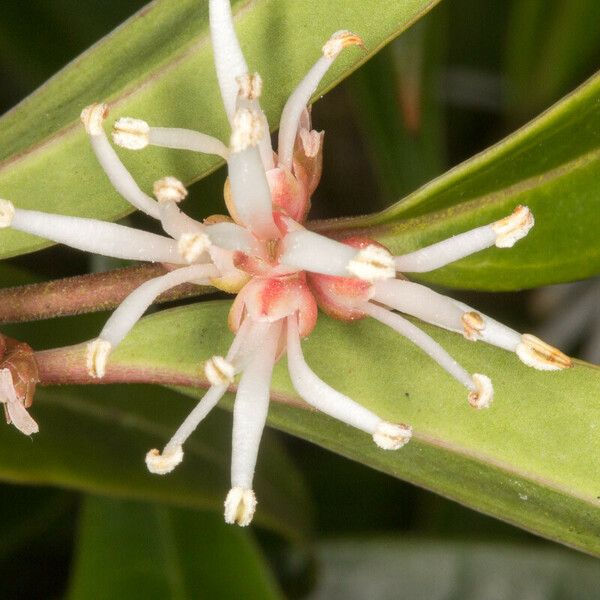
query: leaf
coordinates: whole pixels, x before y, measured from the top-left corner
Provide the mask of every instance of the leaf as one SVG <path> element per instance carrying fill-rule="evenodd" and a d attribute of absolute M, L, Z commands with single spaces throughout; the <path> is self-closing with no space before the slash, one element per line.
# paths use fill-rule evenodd
<path fill-rule="evenodd" d="M 475 541 L 453 542 L 435 540 L 377 538 L 365 539 L 332 540 L 320 544 L 317 551 L 320 568 L 320 577 L 310 600 L 357 600 L 373 596 L 381 600 L 397 600 L 399 588 L 403 597 L 442 600 L 479 600 L 486 598 L 529 600 L 533 598 L 559 600 L 592 600 L 597 598 L 600 579 L 597 561 L 562 549 L 519 544 L 489 543 Z M 432 567 L 436 574 L 432 578 Z"/>
<path fill-rule="evenodd" d="M 268 600 L 282 597 L 250 532 L 224 524 L 221 516 L 215 513 L 175 509 L 153 504 L 88 497 L 84 503 L 72 582 L 68 596 L 69 600 L 129 598 L 149 600 L 169 598 L 173 600 L 227 598 L 259 598 Z"/>
<path fill-rule="evenodd" d="M 370 319 L 346 324 L 321 316 L 317 327 L 303 346 L 307 361 L 324 381 L 389 420 L 413 424 L 415 437 L 401 452 L 385 452 L 377 448 L 368 436 L 318 413 L 298 408 L 298 399 L 288 378 L 284 361 L 276 369 L 273 380 L 270 422 L 277 427 L 377 469 L 432 490 L 468 506 L 554 540 L 600 556 L 600 368 L 578 362 L 571 370 L 549 373 L 527 368 L 511 353 L 428 326 L 422 327 L 451 352 L 469 372 L 485 372 L 495 384 L 495 402 L 488 411 L 475 411 L 466 403 L 466 390 L 405 339 Z M 169 375 L 195 376 L 198 362 L 226 351 L 232 336 L 223 334 L 229 302 L 209 302 L 162 312 L 143 319 L 111 357 L 114 367 L 129 372 L 159 373 L 167 380 Z M 202 390 L 186 388 L 184 392 L 198 397 Z M 202 439 L 201 429 L 192 439 Z"/>
<path fill-rule="evenodd" d="M 193 128 L 226 139 L 229 131 L 217 86 L 207 24 L 208 2 L 156 0 L 72 63 L 0 120 L 0 193 L 22 207 L 41 209 L 51 212 L 115 220 L 131 210 L 111 187 L 96 161 L 79 121 L 80 110 L 92 101 L 105 100 L 113 106 L 111 119 L 128 115 L 143 118 L 152 124 Z M 353 29 L 363 36 L 368 52 L 349 50 L 343 54 L 317 92 L 317 98 L 433 6 L 439 0 L 386 0 L 374 10 L 372 4 L 357 0 L 340 3 L 306 3 L 293 0 L 239 0 L 232 5 L 240 41 L 251 68 L 259 70 L 265 82 L 263 105 L 271 123 L 275 124 L 287 96 L 318 57 L 323 43 L 335 31 L 342 28 Z M 123 152 L 124 159 L 143 189 L 150 189 L 152 182 L 166 174 L 171 174 L 188 183 L 207 175 L 221 163 L 213 157 L 148 147 L 143 153 Z M 13 231 L 3 231 L 1 256 L 7 257 L 41 248 L 48 243 Z"/>
<path fill-rule="evenodd" d="M 408 252 L 507 215 L 520 203 L 530 207 L 536 219 L 536 225 L 527 237 L 510 250 L 493 248 L 428 274 L 419 275 L 418 279 L 454 287 L 487 290 L 512 290 L 579 279 L 600 273 L 600 245 L 597 240 L 600 229 L 600 211 L 598 207 L 600 181 L 597 175 L 600 162 L 600 75 L 597 75 L 528 125 L 494 146 L 443 175 L 388 209 L 375 215 L 321 223 L 318 228 L 338 236 L 351 234 L 357 229 L 386 245 L 396 254 Z"/>
<path fill-rule="evenodd" d="M 218 411 L 203 424 L 201 433 L 186 445 L 186 457 L 181 466 L 167 478 L 153 475 L 146 470 L 143 457 L 149 449 L 163 446 L 192 407 L 192 403 L 178 394 L 155 387 L 130 386 L 120 388 L 102 386 L 82 389 L 39 389 L 31 411 L 40 425 L 40 432 L 30 440 L 11 427 L 0 427 L 0 479 L 22 483 L 47 484 L 124 498 L 162 502 L 175 505 L 221 511 L 224 498 L 229 488 L 230 417 Z M 256 482 L 261 489 L 261 511 L 257 518 L 259 523 L 289 537 L 300 539 L 306 536 L 310 526 L 310 504 L 300 476 L 281 446 L 272 435 L 264 440 Z"/>

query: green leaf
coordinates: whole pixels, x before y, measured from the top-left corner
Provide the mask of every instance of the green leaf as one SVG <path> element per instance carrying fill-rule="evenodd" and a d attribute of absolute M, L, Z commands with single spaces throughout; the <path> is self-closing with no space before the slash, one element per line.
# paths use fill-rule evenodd
<path fill-rule="evenodd" d="M 268 600 L 282 598 L 250 531 L 224 524 L 220 514 L 168 508 L 159 505 L 128 502 L 89 497 L 84 502 L 74 569 L 68 599 L 75 600 L 127 598 L 131 600 L 160 600 L 167 598 L 172 600 L 230 598 L 258 598 Z"/>
<path fill-rule="evenodd" d="M 80 109 L 93 101 L 106 100 L 112 105 L 112 119 L 121 116 L 137 116 L 157 125 L 193 128 L 226 139 L 229 131 L 216 83 L 207 23 L 208 2 L 156 0 L 59 73 L 41 88 L 0 120 L 0 193 L 20 207 L 113 220 L 130 212 L 130 208 L 113 190 L 94 157 L 79 120 Z M 359 0 L 336 3 L 306 3 L 293 0 L 239 0 L 233 4 L 237 31 L 249 65 L 260 72 L 265 82 L 262 104 L 273 126 L 288 95 L 313 63 L 318 59 L 323 42 L 337 29 L 352 29 L 362 35 L 368 50 L 350 49 L 340 57 L 315 95 L 321 95 L 434 5 L 439 0 L 387 0 L 374 10 L 372 4 Z M 221 163 L 216 158 L 149 147 L 142 153 L 123 152 L 124 159 L 141 186 L 149 190 L 153 181 L 168 173 L 188 183 L 207 175 Z M 12 231 L 3 231 L 1 256 L 6 257 L 38 249 L 48 244 L 38 239 Z"/>
<path fill-rule="evenodd" d="M 400 589 L 404 598 L 428 598 L 440 600 L 479 600 L 486 598 L 528 600 L 533 598 L 559 600 L 595 600 L 600 586 L 600 574 L 597 560 L 570 552 L 565 549 L 516 544 L 473 542 L 445 542 L 434 540 L 378 538 L 364 539 L 333 540 L 320 544 L 317 551 L 320 568 L 320 576 L 311 600 L 357 600 L 373 596 L 380 600 L 396 600 Z"/>
<path fill-rule="evenodd" d="M 494 146 L 445 174 L 388 209 L 376 215 L 321 223 L 318 227 L 336 235 L 347 235 L 358 229 L 383 243 L 395 253 L 408 252 L 507 215 L 519 204 L 529 205 L 536 219 L 536 225 L 527 237 L 510 250 L 493 248 L 428 274 L 418 275 L 419 279 L 454 287 L 487 290 L 511 290 L 574 280 L 600 273 L 600 245 L 598 241 L 600 180 L 597 175 L 600 163 L 600 75 L 597 75 L 531 123 Z"/>
<path fill-rule="evenodd" d="M 525 367 L 514 354 L 480 343 L 467 342 L 461 336 L 427 326 L 422 327 L 450 351 L 469 372 L 485 372 L 495 385 L 495 402 L 489 410 L 475 411 L 467 405 L 466 390 L 405 339 L 370 319 L 348 324 L 321 317 L 316 328 L 304 345 L 307 361 L 324 381 L 389 420 L 413 424 L 415 437 L 401 452 L 385 452 L 377 448 L 368 436 L 313 411 L 300 409 L 283 361 L 275 370 L 272 389 L 271 423 L 282 430 L 298 435 L 350 458 L 439 493 L 478 510 L 554 540 L 600 555 L 600 435 L 600 368 L 578 362 L 571 370 L 549 373 Z M 111 358 L 120 368 L 194 376 L 199 361 L 224 352 L 231 341 L 231 335 L 222 335 L 229 303 L 210 302 L 166 311 L 142 320 Z M 198 396 L 204 392 L 187 388 L 184 392 Z M 203 438 L 200 429 L 193 439 Z M 257 483 L 259 499 L 262 491 Z"/>
<path fill-rule="evenodd" d="M 154 387 L 130 386 L 119 388 L 112 386 L 65 390 L 53 388 L 38 390 L 31 411 L 40 426 L 40 432 L 30 440 L 11 427 L 0 427 L 0 478 L 11 482 L 47 484 L 113 496 L 162 502 L 182 506 L 221 511 L 224 498 L 229 488 L 230 417 L 217 410 L 203 425 L 202 429 L 186 447 L 186 456 L 181 466 L 168 477 L 153 476 L 145 469 L 144 456 L 149 449 L 163 446 L 192 407 L 190 400 L 172 392 Z M 298 539 L 306 536 L 310 526 L 310 503 L 298 472 L 272 434 L 264 440 L 256 481 L 261 490 L 261 508 L 258 523 L 289 537 Z"/>

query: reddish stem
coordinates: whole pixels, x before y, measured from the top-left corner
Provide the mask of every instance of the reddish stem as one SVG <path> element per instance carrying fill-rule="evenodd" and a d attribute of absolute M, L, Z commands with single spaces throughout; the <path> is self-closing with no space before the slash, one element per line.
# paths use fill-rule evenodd
<path fill-rule="evenodd" d="M 147 280 L 166 274 L 169 270 L 160 264 L 147 264 L 139 266 L 129 267 L 106 272 L 84 275 L 46 282 L 8 288 L 0 289 L 0 322 L 4 323 L 40 320 L 54 317 L 81 314 L 111 309 L 119 305 L 127 295 Z M 159 296 L 155 302 L 160 303 L 204 294 L 212 292 L 213 288 L 189 284 L 183 284 Z"/>

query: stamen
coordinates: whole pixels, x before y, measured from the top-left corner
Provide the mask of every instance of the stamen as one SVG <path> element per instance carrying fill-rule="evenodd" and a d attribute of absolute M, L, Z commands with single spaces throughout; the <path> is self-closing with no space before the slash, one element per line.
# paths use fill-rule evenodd
<path fill-rule="evenodd" d="M 270 393 L 270 384 L 277 346 L 281 330 L 281 322 L 271 324 L 262 345 L 257 348 L 242 375 L 238 388 L 234 405 L 233 418 L 232 451 L 231 476 L 232 488 L 240 488 L 246 491 L 251 490 L 260 442 L 267 417 Z M 233 514 L 230 509 L 229 515 Z M 239 501 L 233 504 L 238 505 Z"/>
<path fill-rule="evenodd" d="M 492 383 L 489 377 L 477 373 L 473 375 L 473 384 L 474 388 L 469 392 L 468 397 L 469 404 L 474 408 L 478 409 L 489 408 L 492 402 L 494 392 Z"/>
<path fill-rule="evenodd" d="M 500 248 L 510 248 L 519 240 L 526 236 L 535 223 L 534 218 L 528 207 L 520 205 L 516 207 L 513 213 L 509 216 L 494 223 L 492 227 L 497 236 L 495 245 Z"/>
<path fill-rule="evenodd" d="M 481 333 L 485 327 L 485 322 L 482 316 L 478 313 L 474 311 L 470 311 L 463 313 L 461 319 L 463 327 L 463 334 L 465 338 L 471 341 L 475 341 L 481 337 Z"/>
<path fill-rule="evenodd" d="M 302 270 L 329 275 L 349 277 L 350 273 L 348 269 L 349 264 L 356 258 L 359 253 L 355 248 L 307 230 L 302 229 L 288 233 L 283 240 L 282 247 L 282 253 L 279 260 L 281 264 Z"/>
<path fill-rule="evenodd" d="M 258 73 L 250 74 L 246 73 L 235 78 L 238 85 L 239 93 L 241 97 L 247 100 L 253 100 L 257 99 L 261 96 L 263 84 L 262 79 Z"/>
<path fill-rule="evenodd" d="M 158 449 L 151 449 L 146 455 L 145 460 L 148 470 L 154 474 L 164 475 L 169 473 L 182 462 L 184 455 L 182 446 L 176 446 L 176 447 L 165 449 L 162 455 Z"/>
<path fill-rule="evenodd" d="M 230 121 L 233 119 L 238 88 L 236 78 L 248 72 L 248 68 L 235 33 L 229 0 L 209 0 L 209 18 L 211 39 L 214 55 L 216 72 L 225 109 Z"/>
<path fill-rule="evenodd" d="M 418 273 L 432 271 L 494 245 L 501 248 L 510 247 L 518 240 L 525 236 L 534 224 L 533 216 L 528 208 L 520 206 L 515 209 L 514 213 L 505 219 L 456 235 L 411 253 L 395 257 L 396 269 L 401 272 L 413 272 Z"/>
<path fill-rule="evenodd" d="M 180 128 L 151 127 L 149 131 L 149 145 L 181 150 L 185 150 L 207 154 L 217 155 L 227 160 L 229 153 L 227 146 L 220 140 L 212 136 L 192 130 Z"/>
<path fill-rule="evenodd" d="M 197 260 L 211 245 L 211 239 L 204 233 L 186 233 L 181 236 L 178 242 L 178 251 L 180 254 L 188 264 Z"/>
<path fill-rule="evenodd" d="M 376 444 L 385 449 L 399 449 L 410 439 L 411 427 L 401 424 L 387 423 L 374 413 L 333 388 L 320 379 L 310 368 L 305 361 L 301 348 L 297 317 L 293 315 L 287 319 L 287 341 L 288 369 L 293 386 L 301 397 L 312 406 L 324 413 L 340 421 L 372 435 Z"/>
<path fill-rule="evenodd" d="M 473 381 L 471 375 L 450 355 L 433 339 L 409 321 L 399 315 L 394 313 L 387 309 L 369 302 L 361 305 L 361 310 L 365 313 L 393 329 L 408 339 L 422 350 L 452 376 L 469 390 L 473 389 Z"/>
<path fill-rule="evenodd" d="M 108 108 L 104 105 L 94 104 L 82 111 L 82 120 L 90 137 L 91 144 L 98 161 L 115 189 L 126 200 L 135 207 L 154 218 L 158 218 L 158 208 L 157 203 L 140 189 L 131 175 L 120 160 L 114 149 L 111 145 L 102 127 L 102 120 L 108 115 Z"/>
<path fill-rule="evenodd" d="M 215 355 L 206 362 L 204 368 L 205 375 L 208 381 L 214 386 L 227 384 L 228 385 L 233 382 L 235 374 L 235 369 L 233 365 L 221 356 Z"/>
<path fill-rule="evenodd" d="M 188 192 L 183 183 L 174 177 L 168 176 L 155 182 L 153 186 L 153 192 L 159 203 L 173 202 L 178 203 L 187 198 Z"/>
<path fill-rule="evenodd" d="M 354 45 L 360 46 L 364 48 L 364 43 L 361 37 L 347 30 L 341 30 L 334 33 L 330 39 L 325 44 L 322 49 L 323 55 L 327 58 L 332 60 L 336 58 L 343 49 L 349 46 Z"/>
<path fill-rule="evenodd" d="M 376 245 L 372 244 L 360 250 L 355 257 L 348 265 L 347 269 L 353 276 L 368 282 L 374 282 L 379 280 L 395 278 L 396 273 L 393 257 L 386 249 Z"/>
<path fill-rule="evenodd" d="M 224 512 L 225 522 L 229 524 L 236 524 L 242 527 L 248 526 L 251 522 L 256 509 L 257 502 L 253 489 L 244 489 L 240 487 L 234 487 L 229 491 L 224 504 Z"/>
<path fill-rule="evenodd" d="M 244 108 L 240 108 L 235 113 L 233 118 L 231 139 L 230 140 L 231 152 L 241 152 L 251 146 L 256 146 L 265 133 L 263 121 L 259 112 L 257 111 Z"/>
<path fill-rule="evenodd" d="M 145 148 L 149 143 L 149 136 L 150 128 L 147 122 L 142 120 L 128 117 L 122 117 L 114 123 L 112 135 L 114 143 L 117 145 L 130 150 L 139 150 Z"/>
<path fill-rule="evenodd" d="M 409 442 L 412 436 L 412 427 L 404 424 L 398 424 L 382 421 L 378 425 L 373 435 L 373 440 L 379 448 L 386 450 L 397 450 L 401 448 Z"/>
<path fill-rule="evenodd" d="M 112 350 L 112 344 L 108 341 L 100 337 L 87 344 L 86 353 L 86 363 L 88 374 L 94 378 L 103 378 L 106 371 L 106 364 L 109 356 Z"/>
<path fill-rule="evenodd" d="M 85 251 L 123 259 L 180 264 L 184 262 L 177 251 L 177 244 L 174 240 L 155 234 L 104 221 L 39 212 L 16 208 L 11 225 L 14 229 L 35 235 Z"/>
<path fill-rule="evenodd" d="M 516 347 L 516 352 L 521 361 L 528 366 L 541 370 L 549 371 L 570 368 L 573 366 L 572 360 L 556 348 L 529 334 L 525 334 L 521 336 L 521 343 Z"/>
<path fill-rule="evenodd" d="M 104 373 L 104 364 L 110 350 L 118 345 L 129 332 L 156 298 L 162 293 L 180 284 L 190 282 L 207 285 L 210 279 L 218 274 L 218 270 L 212 265 L 207 265 L 197 265 L 176 269 L 162 276 L 151 279 L 143 283 L 130 294 L 125 299 L 113 313 L 106 323 L 101 332 L 99 338 L 88 346 L 88 370 L 92 376 L 102 377 Z"/>
<path fill-rule="evenodd" d="M 363 45 L 360 37 L 347 31 L 337 31 L 323 47 L 323 55 L 310 70 L 291 95 L 285 105 L 281 116 L 278 143 L 279 165 L 288 169 L 292 167 L 294 143 L 298 129 L 300 118 L 321 80 L 335 59 L 344 47 L 351 45 Z"/>
<path fill-rule="evenodd" d="M 87 134 L 92 136 L 96 136 L 104 134 L 103 126 L 103 122 L 109 111 L 108 105 L 104 103 L 93 103 L 82 110 L 80 117 Z"/>
<path fill-rule="evenodd" d="M 0 199 L 0 228 L 10 227 L 12 223 L 14 216 L 15 212 L 15 208 L 13 204 L 9 200 Z"/>

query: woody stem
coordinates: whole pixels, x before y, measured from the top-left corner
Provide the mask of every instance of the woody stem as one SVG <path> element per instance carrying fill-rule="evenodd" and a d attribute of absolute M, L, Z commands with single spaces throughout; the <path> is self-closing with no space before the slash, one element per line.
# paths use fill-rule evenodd
<path fill-rule="evenodd" d="M 149 279 L 166 274 L 168 270 L 161 264 L 149 264 L 119 269 L 107 272 L 83 275 L 46 282 L 0 289 L 0 323 L 22 322 L 108 310 L 116 307 L 136 288 Z M 159 303 L 211 293 L 214 288 L 189 284 L 183 284 L 159 296 L 155 302 Z"/>

